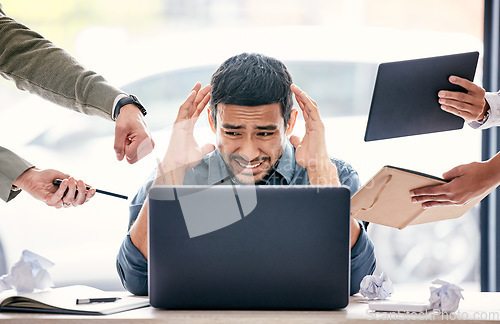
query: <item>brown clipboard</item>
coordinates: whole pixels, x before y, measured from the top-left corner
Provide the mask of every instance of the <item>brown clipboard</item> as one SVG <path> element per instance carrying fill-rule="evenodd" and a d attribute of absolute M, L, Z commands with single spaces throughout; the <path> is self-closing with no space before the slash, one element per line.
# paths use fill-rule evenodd
<path fill-rule="evenodd" d="M 421 203 L 414 203 L 411 201 L 410 190 L 427 186 L 443 184 L 448 181 L 429 175 L 410 170 L 389 166 L 385 166 L 351 198 L 351 217 L 360 220 L 387 226 L 402 229 L 409 225 L 413 225 L 457 218 L 463 215 L 490 193 L 495 187 L 480 196 L 461 206 L 440 206 L 427 209 L 422 208 Z"/>

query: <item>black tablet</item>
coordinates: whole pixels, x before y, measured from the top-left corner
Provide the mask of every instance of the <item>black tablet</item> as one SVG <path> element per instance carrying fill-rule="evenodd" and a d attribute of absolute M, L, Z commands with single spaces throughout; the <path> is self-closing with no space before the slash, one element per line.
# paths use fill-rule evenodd
<path fill-rule="evenodd" d="M 474 77 L 479 55 L 478 51 L 458 54 L 386 63 L 379 64 L 364 140 L 369 141 L 429 133 L 459 129 L 463 127 L 464 119 L 442 110 L 438 101 L 438 92 L 442 90 L 459 91 L 466 92 L 463 88 L 450 83 L 448 79 L 452 74 L 472 81 Z"/>

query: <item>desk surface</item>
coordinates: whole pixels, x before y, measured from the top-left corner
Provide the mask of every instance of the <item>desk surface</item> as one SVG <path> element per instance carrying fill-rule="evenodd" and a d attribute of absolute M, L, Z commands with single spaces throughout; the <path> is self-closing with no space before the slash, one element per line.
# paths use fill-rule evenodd
<path fill-rule="evenodd" d="M 400 322 L 408 323 L 414 321 L 423 322 L 469 320 L 500 321 L 500 293 L 491 293 L 469 292 L 464 291 L 464 297 L 457 312 L 450 314 L 439 314 L 430 312 L 426 314 L 408 313 L 393 313 L 379 312 L 375 313 L 368 310 L 367 300 L 360 296 L 354 296 L 350 298 L 350 302 L 347 308 L 337 311 L 167 311 L 155 309 L 150 307 L 104 316 L 57 315 L 47 314 L 13 313 L 0 313 L 0 323 L 89 323 L 93 324 L 114 322 L 119 323 L 161 323 L 165 322 L 172 323 L 264 323 L 318 323 L 373 322 L 373 320 L 387 320 L 395 323 Z"/>

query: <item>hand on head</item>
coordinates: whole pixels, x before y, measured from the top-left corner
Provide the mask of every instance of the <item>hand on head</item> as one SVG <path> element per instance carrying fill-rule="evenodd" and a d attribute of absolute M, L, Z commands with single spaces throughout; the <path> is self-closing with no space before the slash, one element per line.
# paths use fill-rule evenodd
<path fill-rule="evenodd" d="M 294 94 L 299 106 L 302 111 L 305 122 L 306 133 L 302 139 L 294 135 L 290 137 L 290 141 L 296 149 L 296 157 L 298 164 L 305 168 L 314 167 L 321 162 L 326 160 L 330 163 L 326 147 L 325 132 L 324 124 L 321 119 L 318 106 L 315 101 L 311 99 L 308 95 L 297 86 L 293 84 L 290 88 Z"/>
<path fill-rule="evenodd" d="M 291 135 L 290 141 L 296 149 L 295 156 L 298 164 L 307 169 L 311 184 L 324 185 L 340 185 L 340 183 L 335 165 L 331 162 L 327 151 L 325 135 L 325 128 L 320 116 L 319 109 L 317 103 L 313 100 L 303 91 L 297 86 L 292 84 L 291 89 L 304 116 L 306 133 L 302 139 L 296 136 Z"/>
<path fill-rule="evenodd" d="M 201 89 L 201 83 L 197 82 L 185 102 L 181 105 L 175 122 L 173 128 L 167 152 L 163 161 L 160 165 L 157 176 L 167 175 L 168 179 L 172 177 L 172 172 L 176 174 L 177 181 L 174 183 L 182 183 L 181 179 L 187 169 L 191 168 L 197 165 L 205 155 L 215 150 L 214 144 L 206 144 L 200 148 L 194 137 L 194 127 L 201 113 L 205 108 L 210 99 L 210 84 Z"/>

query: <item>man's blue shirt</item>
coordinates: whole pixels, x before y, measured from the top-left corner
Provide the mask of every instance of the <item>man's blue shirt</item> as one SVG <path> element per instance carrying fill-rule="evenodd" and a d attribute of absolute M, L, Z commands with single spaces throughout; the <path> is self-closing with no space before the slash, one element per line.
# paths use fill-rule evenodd
<path fill-rule="evenodd" d="M 130 292 L 137 295 L 148 295 L 147 261 L 142 254 L 132 243 L 128 233 L 122 244 L 117 257 L 117 270 L 123 285 Z M 215 151 L 205 156 L 197 166 L 186 171 L 183 183 L 187 185 L 209 185 L 232 184 L 231 176 L 217 149 Z M 360 283 L 365 275 L 372 274 L 375 269 L 375 257 L 373 245 L 366 232 L 365 225 L 361 223 L 361 231 L 358 239 L 351 251 L 351 294 L 358 293 Z M 285 149 L 274 172 L 266 179 L 264 185 L 309 185 L 309 180 L 307 170 L 299 165 L 295 159 L 295 148 L 287 141 Z M 331 159 L 337 168 L 341 184 L 349 187 L 352 196 L 360 187 L 358 174 L 348 163 L 338 159 Z M 155 171 L 139 190 L 130 205 L 129 229 L 138 216 L 156 176 Z"/>

